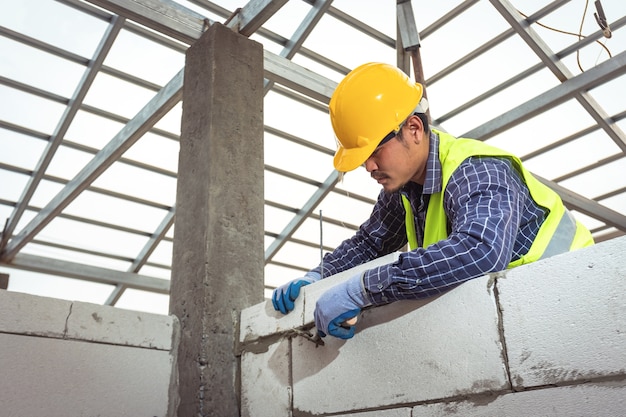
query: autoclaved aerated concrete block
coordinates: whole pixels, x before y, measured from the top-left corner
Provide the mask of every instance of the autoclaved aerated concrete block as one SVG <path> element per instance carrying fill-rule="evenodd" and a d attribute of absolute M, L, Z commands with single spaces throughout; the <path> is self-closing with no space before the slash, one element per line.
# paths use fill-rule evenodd
<path fill-rule="evenodd" d="M 278 341 L 291 340 L 292 390 L 292 415 L 388 416 L 480 416 L 505 415 L 514 417 L 532 415 L 559 416 L 621 415 L 625 408 L 626 306 L 622 296 L 626 292 L 625 237 L 601 243 L 595 246 L 468 282 L 438 297 L 422 301 L 405 301 L 366 310 L 362 313 L 355 337 L 347 342 L 327 336 L 324 347 L 294 333 L 278 335 L 244 346 L 244 356 L 250 352 L 259 357 L 246 372 L 270 375 L 263 362 L 268 355 L 276 361 L 274 353 L 259 353 L 259 348 L 270 352 Z M 315 301 L 328 287 L 353 275 L 354 269 L 304 288 L 304 299 L 298 301 L 305 329 L 311 324 Z"/>
<path fill-rule="evenodd" d="M 52 417 L 85 416 L 117 417 L 122 416 L 165 416 L 168 405 L 168 393 L 172 358 L 168 351 L 46 337 L 0 333 L 0 342 L 3 352 L 0 356 L 0 369 L 2 373 L 0 380 L 0 416 L 41 416 Z"/>
<path fill-rule="evenodd" d="M 4 290 L 0 290 L 0 332 L 33 335 L 62 338 L 64 336 L 67 317 L 70 313 L 72 302 L 68 301 L 9 291 Z"/>
<path fill-rule="evenodd" d="M 240 343 L 247 343 L 252 342 L 259 338 L 286 331 L 290 329 L 302 327 L 304 323 L 303 321 L 304 311 L 302 300 L 297 300 L 294 310 L 285 315 L 275 310 L 271 300 L 266 301 L 241 310 L 240 321 L 240 330 L 239 339 Z"/>
<path fill-rule="evenodd" d="M 66 338 L 105 343 L 170 350 L 172 345 L 175 317 L 128 310 L 88 303 L 71 301 L 1 290 L 0 295 L 0 332 L 61 338 Z"/>
<path fill-rule="evenodd" d="M 364 311 L 357 326 L 357 332 L 352 339 L 345 341 L 330 337 L 325 337 L 325 346 L 317 346 L 301 336 L 292 339 L 293 383 L 293 403 L 294 413 L 319 415 L 372 409 L 419 402 L 472 394 L 485 391 L 498 392 L 506 390 L 510 387 L 505 368 L 498 326 L 498 315 L 490 278 L 486 276 L 469 281 L 438 297 L 422 301 L 402 301 Z M 313 302 L 307 298 L 306 304 Z"/>
<path fill-rule="evenodd" d="M 333 286 L 369 269 L 395 262 L 399 256 L 399 252 L 394 252 L 371 261 L 334 275 L 317 282 L 313 285 L 303 287 L 303 292 L 304 316 L 303 320 L 305 325 L 310 325 L 314 323 L 314 313 L 317 299 L 327 290 Z"/>
<path fill-rule="evenodd" d="M 302 287 L 301 293 L 294 305 L 294 310 L 285 315 L 274 310 L 272 302 L 268 300 L 242 310 L 240 321 L 240 329 L 239 342 L 245 344 L 270 335 L 313 324 L 313 314 L 315 306 L 315 301 L 324 291 L 337 283 L 350 277 L 355 274 L 377 266 L 389 263 L 397 259 L 399 253 L 393 253 L 322 280 L 312 285 Z M 312 301 L 307 303 L 307 299 Z"/>
<path fill-rule="evenodd" d="M 575 416 L 579 417 L 618 416 L 623 416 L 626 409 L 626 382 L 612 382 L 560 387 L 549 387 L 522 392 L 516 392 L 499 396 L 484 397 L 470 401 L 455 402 L 421 405 L 414 408 L 412 417 L 491 417 L 495 416 L 518 417 L 540 416 L 545 417 L 556 417 Z"/>
<path fill-rule="evenodd" d="M 263 350 L 243 351 L 241 358 L 241 395 L 242 399 L 241 410 L 241 417 L 255 417 L 266 416 L 278 417 L 291 415 L 290 349 L 288 338 L 282 338 L 274 343 L 265 345 Z M 262 345 L 255 344 L 256 349 Z"/>
<path fill-rule="evenodd" d="M 172 347 L 174 324 L 175 317 L 128 310 L 114 307 L 81 302 L 74 302 L 67 323 L 66 338 L 78 339 L 97 342 L 166 350 L 170 350 Z"/>
<path fill-rule="evenodd" d="M 508 271 L 505 279 L 498 279 L 497 284 L 513 388 L 520 388 L 563 383 L 626 374 L 626 267 L 626 237 L 603 242 L 591 247 L 557 256 Z"/>
<path fill-rule="evenodd" d="M 356 413 L 336 415 L 332 417 L 412 417 L 412 412 L 411 408 L 394 408 L 396 409 L 379 410 L 369 411 Z"/>

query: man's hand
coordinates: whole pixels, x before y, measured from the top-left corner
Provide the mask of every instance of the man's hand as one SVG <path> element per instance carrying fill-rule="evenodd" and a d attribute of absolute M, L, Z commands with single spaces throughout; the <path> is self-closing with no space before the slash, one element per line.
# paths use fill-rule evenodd
<path fill-rule="evenodd" d="M 371 304 L 366 297 L 362 282 L 362 274 L 358 274 L 326 291 L 317 301 L 314 314 L 316 327 L 320 336 L 324 338 L 327 334 L 343 339 L 353 338 L 355 331 L 356 318 L 362 309 Z"/>
<path fill-rule="evenodd" d="M 312 273 L 308 273 L 303 277 L 299 278 L 289 282 L 275 289 L 272 296 L 272 302 L 275 310 L 279 311 L 284 314 L 286 314 L 294 309 L 294 303 L 298 296 L 299 296 L 301 287 L 308 285 L 319 280 L 320 279 L 319 274 Z"/>

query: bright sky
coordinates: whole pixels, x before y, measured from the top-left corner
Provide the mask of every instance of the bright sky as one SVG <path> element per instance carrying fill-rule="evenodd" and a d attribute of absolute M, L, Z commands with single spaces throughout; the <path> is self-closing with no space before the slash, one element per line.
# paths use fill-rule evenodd
<path fill-rule="evenodd" d="M 50 136 L 54 131 L 66 107 L 56 99 L 71 97 L 85 70 L 84 63 L 93 56 L 108 23 L 53 0 L 0 0 L 0 26 L 70 52 L 64 58 L 30 47 L 0 33 L 0 76 L 50 93 L 47 100 L 0 82 L 0 197 L 0 222 L 8 219 L 27 182 L 25 171 L 34 169 L 47 141 L 6 128 L 6 124 L 20 126 Z M 125 271 L 146 242 L 146 235 L 155 230 L 175 200 L 178 143 L 170 137 L 180 133 L 180 103 L 154 126 L 163 132 L 146 134 L 123 156 L 129 160 L 161 168 L 157 173 L 136 165 L 117 162 L 94 182 L 93 186 L 132 196 L 141 201 L 126 201 L 93 191 L 84 192 L 37 236 L 36 240 L 56 245 L 28 244 L 22 252 Z M 184 65 L 184 53 L 157 44 L 126 30 L 121 31 L 103 66 L 150 82 L 143 88 L 103 72 L 97 76 L 52 163 L 30 204 L 37 209 L 45 206 L 124 125 L 89 110 L 95 107 L 123 119 L 131 119 Z M 427 87 L 432 115 L 436 119 L 539 62 L 538 58 L 516 35 L 469 64 Z M 422 39 L 423 68 L 428 79 L 507 29 L 508 25 L 489 2 L 482 0 L 437 32 Z M 576 101 L 571 101 L 491 139 L 492 143 L 522 156 L 595 123 Z M 303 46 L 350 69 L 370 60 L 395 64 L 396 52 L 331 18 L 325 15 Z M 271 92 L 265 98 L 264 124 L 334 151 L 335 143 L 327 114 Z M 457 137 L 560 83 L 555 76 L 545 68 L 525 80 L 445 122 L 441 126 Z M 527 162 L 529 170 L 552 179 L 617 153 L 619 148 L 602 132 L 597 131 Z M 107 285 L 22 271 L 0 266 L 0 271 L 11 275 L 9 290 L 103 304 L 113 288 Z M 332 172 L 332 155 L 312 151 L 269 133 L 265 137 L 265 163 L 322 183 Z M 333 6 L 366 23 L 392 38 L 396 38 L 395 0 L 335 0 Z M 624 186 L 625 162 L 623 158 L 589 173 L 565 181 L 561 184 L 591 199 Z M 265 199 L 293 207 L 302 207 L 316 188 L 266 171 Z M 366 220 L 372 205 L 331 193 L 315 211 L 355 226 Z M 288 39 L 312 7 L 304 1 L 290 1 L 264 27 Z M 168 296 L 127 289 L 116 306 L 164 314 L 168 311 Z M 544 24 L 577 34 L 586 2 L 574 0 L 540 21 Z M 625 110 L 621 92 L 626 90 L 626 80 L 623 76 L 592 91 L 593 96 L 610 116 Z M 434 2 L 412 1 L 418 29 L 424 30 L 461 2 L 447 0 Z M 320 250 L 288 242 L 273 260 L 310 268 L 319 262 Z M 140 273 L 169 280 L 173 228 Z M 339 188 L 374 200 L 380 188 L 360 169 L 347 175 Z M 294 214 L 265 206 L 265 229 L 279 234 Z M 585 71 L 609 58 L 606 50 L 595 42 L 582 50 L 579 57 Z M 298 276 L 302 271 L 268 264 L 265 271 L 266 285 L 274 286 Z M 533 25 L 553 51 L 561 51 L 577 38 Z M 324 224 L 323 244 L 333 247 L 353 233 L 349 228 Z M 338 82 L 343 76 L 297 54 L 293 61 Z M 319 241 L 320 223 L 309 220 L 294 234 L 296 239 Z M 609 22 L 626 15 L 626 1 L 602 0 Z M 602 41 L 614 56 L 624 50 L 626 38 L 623 30 Z M 530 15 L 550 2 L 536 0 L 512 1 L 523 14 Z M 617 212 L 626 213 L 626 194 L 622 193 L 602 202 Z M 581 33 L 588 34 L 597 30 L 590 1 Z M 74 215 L 131 230 L 124 231 L 78 222 Z M 580 74 L 575 53 L 563 59 L 572 74 Z M 278 54 L 283 48 L 254 34 L 267 50 Z M 218 1 L 228 11 L 246 5 L 246 1 Z M 181 4 L 222 23 L 222 19 L 182 0 Z M 19 223 L 16 234 L 32 219 L 36 211 L 28 210 Z M 598 227 L 597 220 L 578 215 L 590 227 Z M 78 253 L 67 248 L 84 248 L 92 253 Z M 115 254 L 115 260 L 96 253 Z M 266 248 L 274 239 L 266 238 Z M 625 131 L 624 121 L 617 123 Z"/>

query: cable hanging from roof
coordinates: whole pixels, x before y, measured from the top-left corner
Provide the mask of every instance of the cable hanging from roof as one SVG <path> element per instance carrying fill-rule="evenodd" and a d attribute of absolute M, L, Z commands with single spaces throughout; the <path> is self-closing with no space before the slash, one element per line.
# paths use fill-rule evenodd
<path fill-rule="evenodd" d="M 538 20 L 534 22 L 539 26 L 555 32 L 578 37 L 579 41 L 587 37 L 581 33 L 582 31 L 589 4 L 589 0 L 586 0 L 580 24 L 578 33 L 568 31 L 552 27 L 542 23 Z M 603 33 L 603 36 L 608 39 L 612 36 L 611 31 L 602 7 L 600 0 L 595 1 L 596 12 L 594 16 Z M 599 44 L 606 52 L 610 58 L 613 57 L 608 47 L 603 42 L 596 40 L 595 42 Z M 580 48 L 576 52 L 576 56 L 577 64 L 581 72 L 585 72 L 580 61 Z M 517 10 L 524 18 L 528 19 L 528 16 L 521 11 Z"/>

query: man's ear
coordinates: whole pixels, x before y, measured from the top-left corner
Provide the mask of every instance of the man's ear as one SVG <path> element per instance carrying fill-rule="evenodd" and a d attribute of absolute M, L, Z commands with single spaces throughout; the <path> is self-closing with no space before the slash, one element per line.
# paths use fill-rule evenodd
<path fill-rule="evenodd" d="M 412 138 L 418 143 L 423 139 L 424 133 L 424 126 L 421 118 L 414 114 L 410 116 L 407 122 L 410 132 Z"/>

